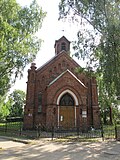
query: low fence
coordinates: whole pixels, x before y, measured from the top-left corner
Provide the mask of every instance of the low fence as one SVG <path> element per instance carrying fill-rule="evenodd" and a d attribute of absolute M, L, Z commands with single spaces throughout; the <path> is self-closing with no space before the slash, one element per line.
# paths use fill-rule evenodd
<path fill-rule="evenodd" d="M 40 126 L 36 126 L 36 129 L 32 130 L 23 130 L 23 120 L 22 118 L 18 118 L 16 119 L 7 119 L 6 121 L 2 122 L 0 122 L 0 134 L 3 135 L 8 135 L 13 136 L 11 135 L 18 136 L 24 136 L 30 138 L 52 138 L 69 137 L 77 137 L 82 139 L 91 138 L 102 138 L 103 140 L 106 139 L 115 139 L 120 140 L 120 125 L 114 125 L 104 126 L 100 128 L 102 129 L 96 130 L 92 128 L 92 129 L 85 132 L 84 130 L 84 132 L 78 127 L 71 128 L 71 129 L 66 127 L 65 129 L 53 126 L 45 127 L 47 126 L 42 127 Z"/>
<path fill-rule="evenodd" d="M 19 117 L 15 117 L 17 118 L 7 118 L 6 121 L 1 121 L 0 124 L 0 132 L 2 135 L 2 133 L 10 135 L 8 134 L 12 135 L 11 134 L 15 135 L 19 135 L 17 134 L 21 135 L 23 126 L 23 118 Z"/>
<path fill-rule="evenodd" d="M 116 138 L 119 142 L 120 140 L 120 125 L 118 125 L 116 129 Z"/>
<path fill-rule="evenodd" d="M 84 132 L 78 127 L 70 128 L 70 129 L 66 127 L 67 128 L 62 129 L 64 128 L 61 128 L 52 126 L 48 128 L 49 127 L 47 127 L 43 129 L 39 127 L 37 127 L 37 133 L 38 137 L 43 138 L 47 137 L 51 137 L 52 139 L 55 138 L 70 137 L 76 137 L 76 136 L 82 139 L 83 138 L 97 138 L 101 137 L 101 130 L 90 130 L 86 132 L 84 130 Z"/>
<path fill-rule="evenodd" d="M 16 137 L 20 136 L 24 137 L 31 138 L 33 139 L 38 137 L 38 133 L 37 132 L 39 131 L 35 130 L 23 130 L 23 120 L 22 118 L 20 119 L 15 119 L 17 120 L 13 119 L 9 120 L 8 119 L 5 121 L 0 122 L 0 135 L 12 136 L 16 136 Z"/>

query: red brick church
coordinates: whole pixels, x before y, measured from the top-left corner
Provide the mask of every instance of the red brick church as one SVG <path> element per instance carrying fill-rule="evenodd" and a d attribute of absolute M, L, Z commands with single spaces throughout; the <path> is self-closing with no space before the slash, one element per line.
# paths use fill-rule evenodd
<path fill-rule="evenodd" d="M 92 127 L 97 128 L 100 126 L 100 113 L 98 104 L 97 85 L 95 77 L 90 78 L 83 73 L 77 73 L 75 69 L 81 66 L 73 60 L 70 56 L 70 42 L 64 36 L 59 39 L 55 41 L 55 56 L 39 68 L 37 68 L 34 63 L 31 64 L 31 68 L 28 71 L 27 92 L 26 99 L 26 103 L 24 113 L 24 129 L 30 129 L 34 128 L 39 124 L 49 126 L 53 125 L 57 127 L 80 127 L 81 129 L 84 127 L 88 128 Z"/>

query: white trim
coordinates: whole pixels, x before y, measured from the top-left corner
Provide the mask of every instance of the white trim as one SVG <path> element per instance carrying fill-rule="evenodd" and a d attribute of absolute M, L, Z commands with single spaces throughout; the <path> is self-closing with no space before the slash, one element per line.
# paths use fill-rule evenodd
<path fill-rule="evenodd" d="M 75 128 L 76 126 L 76 105 L 75 107 Z"/>
<path fill-rule="evenodd" d="M 65 90 L 58 96 L 57 101 L 57 105 L 59 105 L 60 100 L 62 96 L 66 93 L 68 93 L 72 95 L 75 101 L 75 105 L 78 105 L 78 100 L 76 96 L 71 90 L 67 89 L 68 90 Z"/>
<path fill-rule="evenodd" d="M 81 79 L 79 79 L 68 69 L 66 70 L 57 77 L 51 82 L 49 83 L 48 88 L 50 86 L 63 76 L 63 75 L 67 73 L 67 72 L 72 75 L 74 79 L 76 79 L 84 88 L 88 88 L 79 80 Z"/>
<path fill-rule="evenodd" d="M 58 127 L 60 122 L 59 121 L 60 114 L 59 116 L 60 108 L 59 103 L 62 96 L 66 93 L 68 93 L 72 95 L 74 99 L 75 103 L 74 112 L 75 110 L 75 128 L 76 126 L 76 105 L 78 105 L 78 100 L 76 96 L 71 90 L 67 89 L 68 90 L 65 90 L 59 95 L 57 99 L 58 111 Z"/>
<path fill-rule="evenodd" d="M 59 105 L 58 107 L 58 127 L 59 125 Z"/>

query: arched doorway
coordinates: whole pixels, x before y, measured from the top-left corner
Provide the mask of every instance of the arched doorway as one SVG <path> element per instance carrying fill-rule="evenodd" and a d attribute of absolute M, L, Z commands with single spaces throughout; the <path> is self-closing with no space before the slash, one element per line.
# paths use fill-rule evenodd
<path fill-rule="evenodd" d="M 58 108 L 58 126 L 65 127 L 75 127 L 76 125 L 76 105 L 78 105 L 78 101 L 76 96 L 73 92 L 69 90 L 66 90 L 62 92 L 59 96 L 57 100 Z"/>

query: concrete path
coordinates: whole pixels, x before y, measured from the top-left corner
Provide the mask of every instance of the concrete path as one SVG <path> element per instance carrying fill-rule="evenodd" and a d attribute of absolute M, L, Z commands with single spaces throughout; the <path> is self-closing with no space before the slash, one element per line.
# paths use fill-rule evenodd
<path fill-rule="evenodd" d="M 61 142 L 55 142 L 43 140 L 40 140 L 36 141 L 32 142 L 34 143 L 23 145 L 25 146 L 17 146 L 12 148 L 8 148 L 0 151 L 0 160 L 120 160 L 120 142 L 107 142 L 91 143 L 83 142 L 85 143 L 77 142 L 65 142 L 59 143 Z"/>
<path fill-rule="evenodd" d="M 10 138 L 8 138 L 0 137 L 0 149 L 6 149 L 14 147 L 20 147 L 25 146 L 25 143 L 22 143 L 10 140 Z"/>

